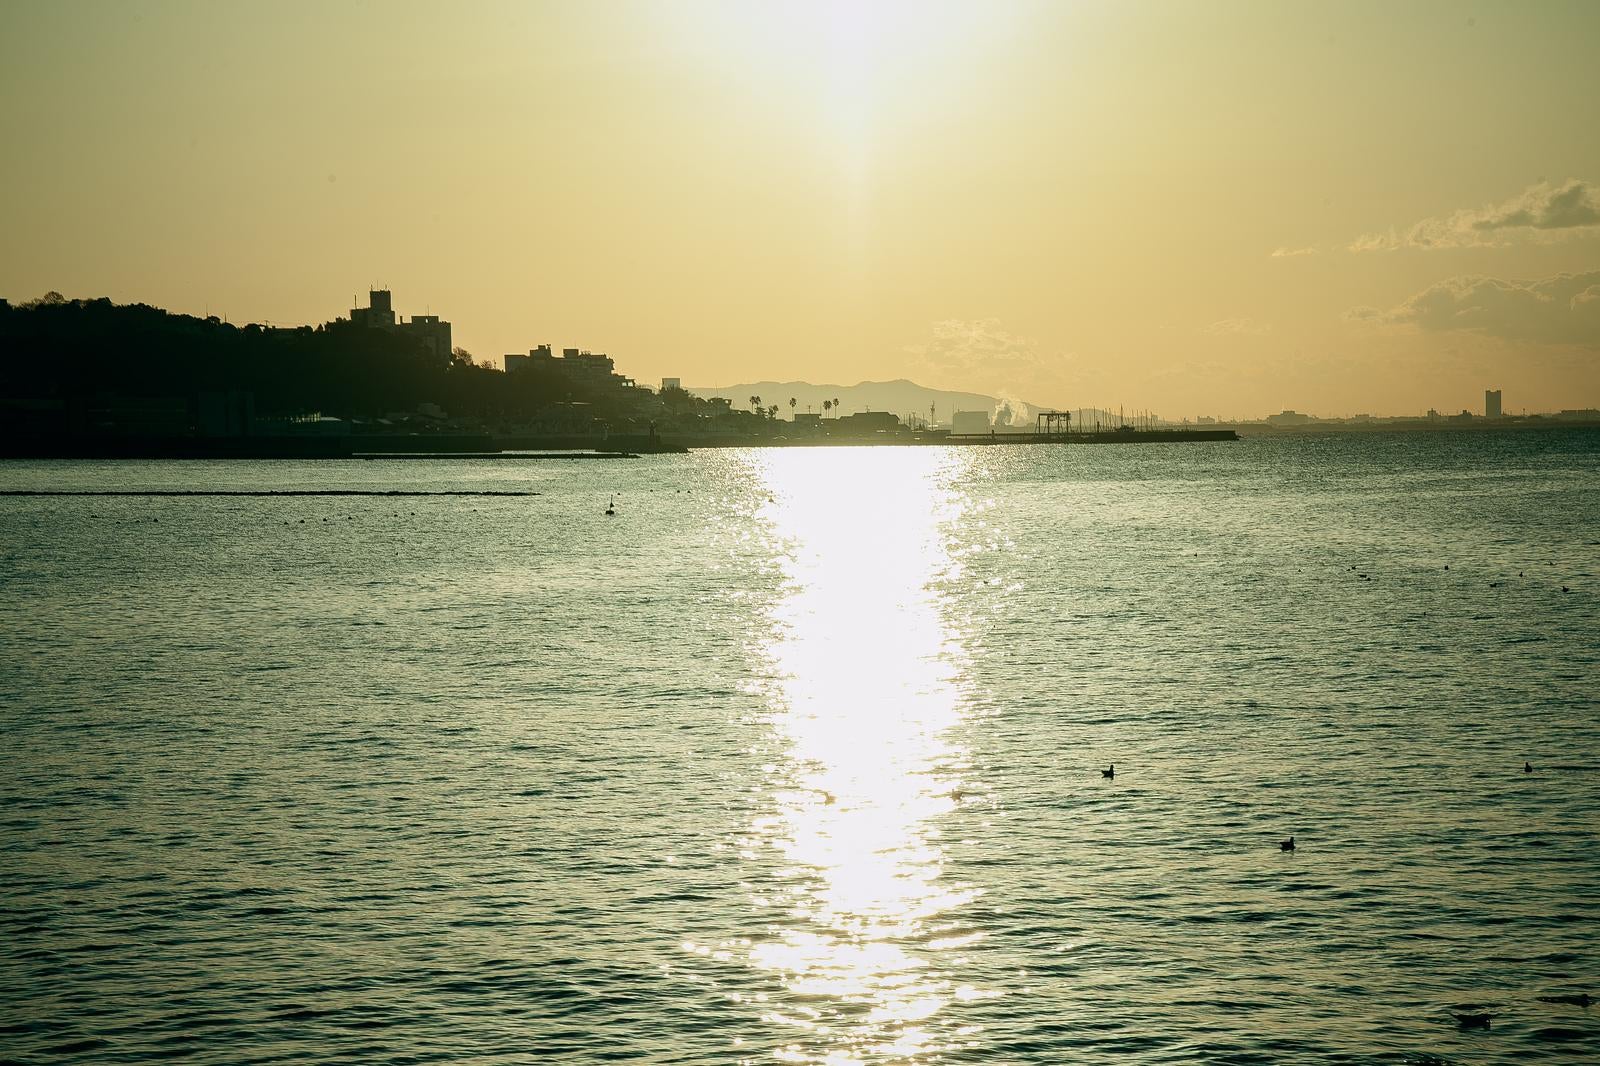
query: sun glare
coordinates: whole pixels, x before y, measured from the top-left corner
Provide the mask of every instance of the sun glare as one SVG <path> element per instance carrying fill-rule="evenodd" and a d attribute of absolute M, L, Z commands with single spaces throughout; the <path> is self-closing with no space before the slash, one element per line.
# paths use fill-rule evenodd
<path fill-rule="evenodd" d="M 934 1036 L 925 1024 L 953 999 L 974 995 L 928 955 L 960 944 L 940 918 L 973 897 L 971 891 L 947 879 L 935 821 L 962 802 L 966 756 L 950 737 L 964 710 L 959 687 L 961 642 L 942 615 L 937 584 L 952 564 L 941 530 L 961 512 L 960 498 L 948 486 L 955 460 L 935 449 L 870 450 L 874 477 L 860 477 L 861 453 L 853 449 L 767 451 L 755 459 L 770 497 L 765 514 L 781 548 L 789 592 L 774 614 L 776 637 L 768 650 L 780 680 L 773 697 L 774 722 L 789 754 L 772 772 L 773 803 L 755 824 L 755 834 L 779 853 L 788 890 L 780 934 L 752 949 L 755 965 L 776 972 L 795 997 L 817 1006 L 811 1015 L 775 1011 L 768 1020 L 809 1032 L 808 1047 L 829 1049 L 821 1061 L 852 1062 L 859 1056 L 913 1056 L 928 1052 Z"/>

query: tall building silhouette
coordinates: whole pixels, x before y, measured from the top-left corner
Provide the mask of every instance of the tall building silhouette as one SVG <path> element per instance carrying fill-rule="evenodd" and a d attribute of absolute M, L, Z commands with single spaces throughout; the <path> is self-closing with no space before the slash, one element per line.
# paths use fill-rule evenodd
<path fill-rule="evenodd" d="M 391 292 L 387 290 L 369 290 L 369 308 L 353 308 L 350 313 L 350 318 L 353 323 L 379 328 L 393 329 L 397 321 L 392 306 Z"/>
<path fill-rule="evenodd" d="M 407 322 L 396 315 L 392 306 L 392 293 L 388 290 L 369 290 L 369 307 L 351 309 L 350 319 L 353 323 L 400 333 L 417 338 L 436 357 L 446 362 L 452 354 L 451 324 L 434 315 L 415 315 Z"/>
<path fill-rule="evenodd" d="M 1490 419 L 1497 419 L 1502 417 L 1502 390 L 1485 390 L 1485 418 Z"/>

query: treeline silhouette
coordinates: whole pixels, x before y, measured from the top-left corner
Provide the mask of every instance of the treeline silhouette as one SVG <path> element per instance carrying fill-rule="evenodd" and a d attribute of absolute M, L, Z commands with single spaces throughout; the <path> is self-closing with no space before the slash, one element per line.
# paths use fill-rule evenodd
<path fill-rule="evenodd" d="M 253 325 L 237 326 L 216 319 L 177 314 L 143 304 L 118 305 L 105 298 L 68 300 L 54 292 L 15 307 L 0 300 L 0 398 L 59 398 L 111 394 L 135 397 L 191 396 L 201 391 L 252 393 L 258 414 L 295 415 L 315 411 L 347 417 L 378 417 L 431 402 L 460 417 L 525 417 L 554 402 L 591 402 L 601 414 L 607 400 L 560 374 L 533 368 L 513 375 L 477 365 L 461 349 L 442 358 L 413 337 L 345 322 L 285 329 Z"/>

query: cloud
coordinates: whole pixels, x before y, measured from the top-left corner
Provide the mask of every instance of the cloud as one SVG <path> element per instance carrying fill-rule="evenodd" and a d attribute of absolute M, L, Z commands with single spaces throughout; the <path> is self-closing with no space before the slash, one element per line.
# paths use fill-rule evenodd
<path fill-rule="evenodd" d="M 1465 331 L 1512 341 L 1529 341 L 1600 349 L 1600 270 L 1581 274 L 1560 274 L 1532 281 L 1504 280 L 1481 276 L 1461 276 L 1439 282 L 1378 317 L 1376 321 L 1409 325 L 1425 332 Z"/>
<path fill-rule="evenodd" d="M 1246 317 L 1237 317 L 1222 320 L 1200 327 L 1198 332 L 1215 335 L 1263 335 L 1272 329 L 1272 324 Z"/>
<path fill-rule="evenodd" d="M 1036 340 L 1011 334 L 1003 329 L 997 318 L 977 320 L 945 319 L 931 324 L 932 336 L 926 344 L 904 348 L 920 366 L 948 374 L 982 372 L 992 379 L 1002 374 L 1034 370 L 1049 360 L 1041 354 Z"/>
<path fill-rule="evenodd" d="M 1279 258 L 1307 256 L 1317 254 L 1317 250 L 1313 245 L 1308 247 L 1296 248 L 1279 247 L 1270 253 L 1270 257 Z"/>
<path fill-rule="evenodd" d="M 1393 229 L 1359 236 L 1346 247 L 1352 252 L 1386 251 L 1401 248 L 1430 249 L 1504 245 L 1519 240 L 1547 240 L 1576 233 L 1600 233 L 1600 188 L 1583 180 L 1573 179 L 1559 185 L 1537 183 L 1506 202 L 1419 221 L 1403 232 Z"/>
<path fill-rule="evenodd" d="M 1481 232 L 1524 227 L 1547 230 L 1600 226 L 1600 195 L 1583 181 L 1571 181 L 1558 189 L 1546 185 L 1535 185 L 1525 192 L 1520 200 L 1484 215 L 1472 222 L 1473 228 Z"/>
<path fill-rule="evenodd" d="M 1385 233 L 1366 234 L 1353 241 L 1347 246 L 1347 250 L 1355 253 L 1393 250 L 1405 245 L 1404 239 L 1392 228 Z"/>

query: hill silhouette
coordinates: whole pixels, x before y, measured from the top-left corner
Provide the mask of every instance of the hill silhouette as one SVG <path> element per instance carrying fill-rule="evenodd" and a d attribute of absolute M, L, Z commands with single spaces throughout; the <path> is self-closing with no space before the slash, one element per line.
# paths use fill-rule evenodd
<path fill-rule="evenodd" d="M 214 317 L 200 318 L 141 304 L 118 305 L 105 298 L 68 300 L 53 292 L 41 299 L 14 306 L 0 300 L 0 397 L 69 397 L 108 393 L 133 397 L 160 397 L 231 391 L 250 393 L 258 413 L 291 415 L 314 410 L 349 416 L 377 416 L 430 401 L 460 413 L 484 416 L 530 410 L 549 402 L 592 399 L 581 383 L 537 371 L 512 376 L 473 364 L 465 351 L 444 358 L 429 351 L 415 338 L 342 320 L 322 325 L 287 328 L 227 324 Z"/>

